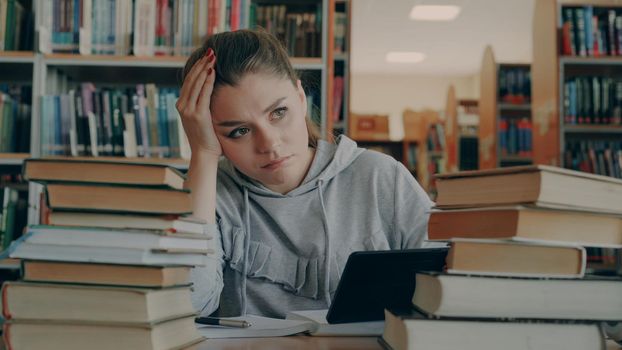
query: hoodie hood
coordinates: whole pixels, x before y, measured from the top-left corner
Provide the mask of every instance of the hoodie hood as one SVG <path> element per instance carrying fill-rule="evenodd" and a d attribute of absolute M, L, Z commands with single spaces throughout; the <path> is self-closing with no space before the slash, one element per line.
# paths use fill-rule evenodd
<path fill-rule="evenodd" d="M 312 163 L 306 176 L 301 185 L 286 194 L 282 194 L 271 190 L 257 181 L 248 177 L 237 170 L 230 161 L 226 159 L 221 162 L 220 169 L 233 179 L 237 184 L 245 188 L 250 192 L 263 196 L 274 197 L 293 197 L 304 194 L 317 188 L 319 182 L 327 182 L 349 166 L 364 150 L 357 147 L 355 142 L 343 135 L 337 138 L 335 143 L 330 143 L 320 139 Z"/>

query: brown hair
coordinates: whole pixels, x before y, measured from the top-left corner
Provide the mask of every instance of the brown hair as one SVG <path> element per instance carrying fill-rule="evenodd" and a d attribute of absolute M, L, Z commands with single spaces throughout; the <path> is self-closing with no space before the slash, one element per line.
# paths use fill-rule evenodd
<path fill-rule="evenodd" d="M 293 85 L 297 87 L 298 75 L 291 65 L 287 52 L 281 43 L 272 35 L 262 30 L 239 30 L 232 32 L 224 32 L 209 36 L 202 46 L 194 51 L 188 59 L 183 71 L 182 82 L 196 62 L 207 53 L 210 48 L 215 52 L 216 62 L 214 90 L 224 85 L 236 86 L 247 73 L 265 73 L 289 79 Z M 305 119 L 307 124 L 309 146 L 316 147 L 320 136 L 318 128 L 308 115 Z"/>

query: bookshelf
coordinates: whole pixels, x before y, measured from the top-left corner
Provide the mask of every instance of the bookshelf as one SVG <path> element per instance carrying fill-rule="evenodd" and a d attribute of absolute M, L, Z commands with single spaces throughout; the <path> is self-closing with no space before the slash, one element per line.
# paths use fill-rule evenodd
<path fill-rule="evenodd" d="M 478 139 L 479 117 L 479 112 L 478 108 L 479 102 L 477 99 L 460 99 L 458 102 L 458 142 L 459 162 L 458 166 L 460 170 L 478 170 Z"/>
<path fill-rule="evenodd" d="M 350 135 L 348 127 L 350 74 L 349 70 L 350 64 L 349 50 L 350 40 L 350 7 L 351 5 L 349 0 L 331 0 L 329 6 L 335 9 L 328 14 L 333 16 L 329 21 L 329 32 L 328 57 L 332 67 L 329 67 L 329 87 L 328 92 L 333 91 L 328 97 L 328 117 L 326 121 L 326 135 L 329 137 L 335 137 L 341 134 Z"/>
<path fill-rule="evenodd" d="M 458 102 L 455 91 L 455 87 L 452 85 L 448 88 L 445 110 L 445 141 L 446 163 L 446 172 L 454 172 L 458 171 L 460 148 L 460 138 L 458 120 Z"/>
<path fill-rule="evenodd" d="M 622 105 L 622 59 L 618 34 L 620 30 L 616 24 L 622 17 L 622 3 L 614 0 L 557 1 L 551 0 L 537 0 L 534 9 L 533 36 L 533 65 L 534 147 L 535 163 L 550 164 L 603 175 L 622 177 L 622 169 L 619 158 L 622 153 L 622 123 L 620 116 Z M 585 22 L 589 16 L 593 25 L 586 28 Z"/>
<path fill-rule="evenodd" d="M 533 163 L 532 154 L 531 88 L 530 79 L 530 64 L 512 63 L 497 63 L 492 49 L 489 45 L 484 52 L 480 76 L 479 127 L 479 169 L 487 169 L 508 166 L 529 164 Z"/>
<path fill-rule="evenodd" d="M 407 109 L 403 111 L 404 134 L 404 163 L 411 171 L 422 187 L 427 192 L 433 197 L 434 193 L 433 179 L 432 175 L 436 172 L 440 171 L 444 172 L 446 168 L 446 137 L 445 126 L 441 123 L 439 113 L 429 109 L 417 111 Z"/>
<path fill-rule="evenodd" d="M 446 168 L 446 172 L 454 172 L 462 170 L 474 170 L 478 169 L 478 137 L 477 133 L 479 120 L 478 109 L 479 100 L 473 99 L 460 99 L 456 97 L 455 88 L 452 84 L 448 89 L 445 110 L 445 138 Z"/>
<path fill-rule="evenodd" d="M 18 173 L 26 154 L 35 157 L 65 155 L 70 152 L 67 139 L 62 151 L 49 152 L 41 140 L 50 129 L 56 129 L 60 123 L 46 124 L 44 97 L 66 95 L 70 90 L 79 91 L 82 83 L 92 83 L 99 90 L 125 90 L 141 84 L 155 84 L 158 89 L 179 89 L 182 69 L 188 53 L 201 43 L 200 38 L 209 33 L 260 26 L 278 36 L 290 51 L 291 62 L 300 75 L 309 99 L 316 107 L 312 115 L 319 124 L 324 137 L 331 135 L 333 126 L 345 129 L 348 124 L 329 125 L 329 107 L 333 103 L 332 89 L 335 73 L 347 79 L 349 61 L 346 44 L 335 50 L 335 30 L 344 32 L 340 39 L 344 41 L 349 29 L 334 24 L 336 17 L 345 18 L 340 14 L 335 16 L 335 10 L 349 17 L 349 0 L 243 0 L 237 1 L 213 0 L 197 2 L 187 2 L 186 6 L 200 6 L 195 12 L 206 10 L 215 17 L 194 16 L 190 21 L 184 21 L 183 12 L 176 11 L 177 1 L 168 2 L 170 9 L 161 9 L 158 1 L 139 1 L 149 7 L 139 15 L 154 16 L 155 41 L 151 48 L 135 47 L 128 33 L 133 31 L 131 18 L 118 11 L 106 13 L 111 10 L 93 6 L 91 10 L 96 16 L 91 17 L 95 22 L 72 23 L 59 29 L 51 2 L 43 1 L 17 0 L 27 9 L 32 9 L 31 31 L 30 50 L 0 51 L 0 83 L 7 81 L 32 86 L 30 149 L 19 154 L 0 154 L 0 176 L 6 168 L 9 173 Z M 162 163 L 183 169 L 187 168 L 188 160 L 183 157 L 163 158 L 153 157 L 149 158 L 139 157 L 122 158 L 99 154 L 99 159 L 124 160 L 135 162 Z M 31 183 L 28 188 L 29 224 L 37 223 L 41 186 Z M 171 32 L 175 26 L 164 27 L 161 22 L 162 18 L 168 18 L 172 24 L 199 21 L 205 27 L 180 24 L 189 28 L 187 32 L 179 33 Z M 112 29 L 97 21 L 107 16 L 117 18 L 116 27 Z M 344 88 L 341 117 L 347 116 L 347 88 Z M 106 42 L 99 32 L 114 33 L 115 42 Z M 117 0 L 115 6 L 135 12 L 133 6 Z M 302 29 L 294 24 L 300 20 L 308 25 Z M 87 159 L 91 155 L 79 154 Z M 143 54 L 134 55 L 133 51 Z"/>

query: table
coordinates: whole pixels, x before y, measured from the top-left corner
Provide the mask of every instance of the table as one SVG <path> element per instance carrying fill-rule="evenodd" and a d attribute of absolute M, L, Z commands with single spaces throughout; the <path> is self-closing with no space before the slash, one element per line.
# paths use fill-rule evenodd
<path fill-rule="evenodd" d="M 198 344 L 191 349 L 196 350 L 232 350 L 236 349 L 253 350 L 283 350 L 287 349 L 298 350 L 384 350 L 378 342 L 376 337 L 323 337 L 301 336 L 291 336 L 289 337 L 261 338 L 220 339 L 209 339 Z M 607 350 L 621 350 L 622 346 L 618 345 L 612 341 L 607 341 Z"/>

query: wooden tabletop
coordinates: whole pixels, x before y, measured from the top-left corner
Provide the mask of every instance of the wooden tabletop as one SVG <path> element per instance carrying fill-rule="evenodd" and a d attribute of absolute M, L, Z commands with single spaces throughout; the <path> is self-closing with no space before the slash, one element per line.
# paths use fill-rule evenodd
<path fill-rule="evenodd" d="M 301 336 L 290 336 L 288 337 L 264 338 L 218 339 L 209 339 L 196 345 L 192 350 L 232 350 L 236 349 L 255 350 L 283 350 L 287 349 L 298 350 L 309 350 L 313 349 L 328 350 L 384 350 L 378 342 L 376 337 L 323 337 Z M 621 350 L 622 346 L 618 345 L 612 341 L 607 341 L 607 350 Z"/>

